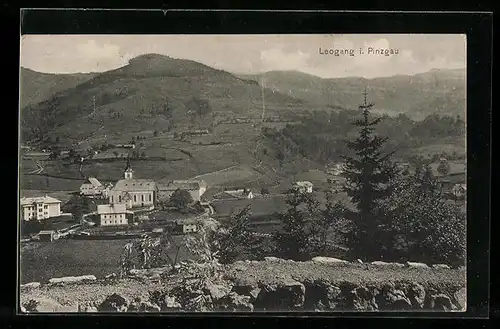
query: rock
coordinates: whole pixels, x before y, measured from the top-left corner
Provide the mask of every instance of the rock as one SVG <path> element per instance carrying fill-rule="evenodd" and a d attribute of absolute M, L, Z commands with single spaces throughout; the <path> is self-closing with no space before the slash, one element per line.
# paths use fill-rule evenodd
<path fill-rule="evenodd" d="M 255 308 L 260 309 L 273 311 L 282 310 L 291 310 L 300 308 L 304 305 L 305 299 L 305 286 L 300 282 L 290 279 L 274 284 L 267 284 L 263 286 L 254 304 Z"/>
<path fill-rule="evenodd" d="M 375 261 L 370 264 L 377 266 L 387 266 L 400 267 L 404 267 L 404 264 L 397 263 L 391 262 L 391 263 L 380 261 Z"/>
<path fill-rule="evenodd" d="M 177 299 L 173 296 L 165 296 L 164 304 L 165 310 L 178 310 L 182 307 L 180 303 L 175 300 Z"/>
<path fill-rule="evenodd" d="M 233 287 L 228 284 L 221 284 L 207 283 L 204 288 L 204 292 L 212 297 L 213 300 L 218 300 L 223 298 L 229 294 L 232 288 Z"/>
<path fill-rule="evenodd" d="M 406 262 L 406 265 L 411 268 L 429 268 L 429 266 L 427 264 L 415 262 Z"/>
<path fill-rule="evenodd" d="M 341 295 L 341 289 L 338 287 L 329 285 L 326 289 L 326 305 L 327 309 L 333 310 L 336 309 L 338 304 L 339 304 Z"/>
<path fill-rule="evenodd" d="M 363 261 L 359 259 L 356 259 L 356 263 L 363 264 Z"/>
<path fill-rule="evenodd" d="M 123 297 L 115 293 L 114 294 L 107 296 L 103 302 L 98 306 L 98 311 L 101 312 L 126 312 L 127 310 L 128 305 L 127 300 Z"/>
<path fill-rule="evenodd" d="M 453 298 L 454 296 L 456 306 L 459 311 L 466 311 L 467 299 L 466 288 L 464 287 L 455 292 Z"/>
<path fill-rule="evenodd" d="M 408 290 L 407 294 L 406 294 L 412 305 L 412 307 L 417 309 L 421 309 L 425 306 L 424 305 L 426 294 L 425 290 L 421 284 L 416 283 L 412 283 L 409 287 Z"/>
<path fill-rule="evenodd" d="M 436 264 L 432 265 L 432 268 L 437 269 L 450 269 L 450 266 L 449 266 L 445 264 Z"/>
<path fill-rule="evenodd" d="M 443 294 L 438 294 L 436 295 L 432 295 L 430 298 L 430 308 L 433 310 L 451 311 L 453 309 L 453 305 L 450 298 L 447 295 Z"/>
<path fill-rule="evenodd" d="M 305 310 L 316 310 L 321 311 L 336 310 L 339 304 L 343 302 L 342 291 L 339 287 L 333 285 L 326 280 L 320 279 L 312 281 L 306 280 L 304 283 L 306 289 L 305 292 L 305 302 L 304 306 Z"/>
<path fill-rule="evenodd" d="M 230 292 L 225 299 L 222 308 L 227 310 L 236 311 L 241 311 L 252 312 L 254 308 L 254 307 L 250 302 L 250 297 L 248 296 L 243 296 L 238 294 L 234 292 Z"/>
<path fill-rule="evenodd" d="M 395 289 L 396 290 L 391 290 L 387 296 L 389 301 L 390 309 L 393 310 L 407 310 L 411 309 L 412 305 L 410 301 L 405 295 L 403 291 Z"/>
<path fill-rule="evenodd" d="M 93 275 L 84 275 L 82 276 L 73 276 L 57 278 L 53 278 L 49 280 L 50 285 L 51 284 L 70 283 L 74 283 L 88 281 L 95 281 L 96 277 Z"/>
<path fill-rule="evenodd" d="M 370 263 L 373 265 L 380 266 L 389 265 L 391 264 L 386 262 L 380 261 L 374 261 Z"/>
<path fill-rule="evenodd" d="M 137 301 L 132 302 L 129 306 L 128 305 L 127 312 L 160 312 L 160 307 L 150 302 L 137 300 Z"/>
<path fill-rule="evenodd" d="M 264 257 L 265 261 L 274 262 L 284 262 L 284 260 L 280 258 L 274 257 Z"/>
<path fill-rule="evenodd" d="M 313 263 L 314 262 L 326 264 L 339 263 L 348 263 L 347 261 L 335 258 L 330 257 L 326 257 L 318 256 L 320 257 L 316 257 L 312 258 Z"/>
<path fill-rule="evenodd" d="M 257 286 L 256 286 L 242 282 L 236 282 L 236 283 L 232 289 L 232 293 L 233 291 L 239 295 L 249 296 L 251 301 L 252 301 L 256 300 L 261 290 L 262 289 Z"/>
<path fill-rule="evenodd" d="M 339 303 L 342 309 L 352 311 L 378 311 L 378 306 L 376 301 L 374 292 L 365 286 L 356 286 L 347 282 L 346 284 L 342 285 L 341 294 L 339 299 Z"/>
<path fill-rule="evenodd" d="M 395 285 L 391 283 L 385 283 L 382 288 L 376 299 L 380 309 L 383 310 L 393 311 L 398 310 L 408 310 L 412 308 L 412 304 L 409 299 L 401 289 L 396 289 Z"/>
<path fill-rule="evenodd" d="M 39 283 L 41 282 L 29 282 L 31 283 L 27 283 L 20 286 L 22 288 L 31 288 L 29 289 L 39 288 L 41 284 Z"/>

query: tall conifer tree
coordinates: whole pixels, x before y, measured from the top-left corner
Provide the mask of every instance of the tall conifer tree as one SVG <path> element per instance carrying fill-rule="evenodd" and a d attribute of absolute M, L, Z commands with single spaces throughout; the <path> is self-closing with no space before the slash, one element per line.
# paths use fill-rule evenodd
<path fill-rule="evenodd" d="M 356 207 L 356 211 L 348 211 L 347 215 L 353 225 L 346 239 L 353 254 L 360 258 L 371 259 L 382 259 L 384 252 L 384 244 L 388 243 L 389 238 L 384 233 L 388 223 L 384 221 L 383 201 L 391 195 L 391 181 L 397 172 L 395 166 L 390 160 L 392 153 L 384 154 L 382 149 L 387 139 L 376 135 L 375 127 L 383 118 L 370 119 L 370 112 L 374 104 L 367 102 L 367 93 L 365 88 L 364 97 L 364 104 L 358 107 L 362 112 L 362 118 L 353 122 L 354 126 L 359 127 L 359 133 L 355 140 L 347 142 L 347 146 L 355 154 L 351 156 L 344 156 L 345 165 L 343 176 L 347 179 L 344 189 Z"/>

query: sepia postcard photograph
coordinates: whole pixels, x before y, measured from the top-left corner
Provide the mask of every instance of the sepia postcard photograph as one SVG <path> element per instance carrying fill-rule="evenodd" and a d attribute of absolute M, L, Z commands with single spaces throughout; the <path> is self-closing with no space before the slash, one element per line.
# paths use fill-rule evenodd
<path fill-rule="evenodd" d="M 19 260 L 19 306 L 21 313 L 151 312 L 162 313 L 223 312 L 466 312 L 466 271 L 466 169 L 466 52 L 466 34 L 52 34 L 23 34 L 20 43 L 19 187 L 18 210 Z"/>

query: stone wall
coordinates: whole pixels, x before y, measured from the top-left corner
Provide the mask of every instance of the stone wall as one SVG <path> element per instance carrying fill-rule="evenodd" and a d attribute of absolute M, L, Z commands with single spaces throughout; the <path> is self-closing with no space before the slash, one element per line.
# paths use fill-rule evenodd
<path fill-rule="evenodd" d="M 378 262 L 367 264 L 361 262 L 351 263 L 333 259 L 319 258 L 306 262 L 297 262 L 268 257 L 265 261 L 253 261 L 237 262 L 225 267 L 221 279 L 200 281 L 195 279 L 168 274 L 168 269 L 134 270 L 127 279 L 111 278 L 91 281 L 57 280 L 44 284 L 32 283 L 21 286 L 21 302 L 26 305 L 31 300 L 31 309 L 40 312 L 161 312 L 197 310 L 202 311 L 312 311 L 319 312 L 352 311 L 413 311 L 417 310 L 450 311 L 465 311 L 466 304 L 465 277 L 465 268 L 453 269 L 446 266 L 429 266 L 415 263 L 397 264 Z M 93 291 L 86 300 L 81 291 Z M 35 307 L 37 299 L 43 301 L 42 306 Z"/>

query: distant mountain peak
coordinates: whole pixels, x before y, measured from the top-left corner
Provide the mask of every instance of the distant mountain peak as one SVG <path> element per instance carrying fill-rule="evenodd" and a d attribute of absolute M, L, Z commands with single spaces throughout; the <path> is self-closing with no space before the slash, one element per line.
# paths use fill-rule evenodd
<path fill-rule="evenodd" d="M 166 55 L 164 55 L 156 53 L 146 53 L 148 54 L 143 54 L 135 57 L 129 60 L 129 62 L 137 61 L 141 61 L 146 60 L 146 61 L 153 60 L 171 60 L 172 58 Z"/>

